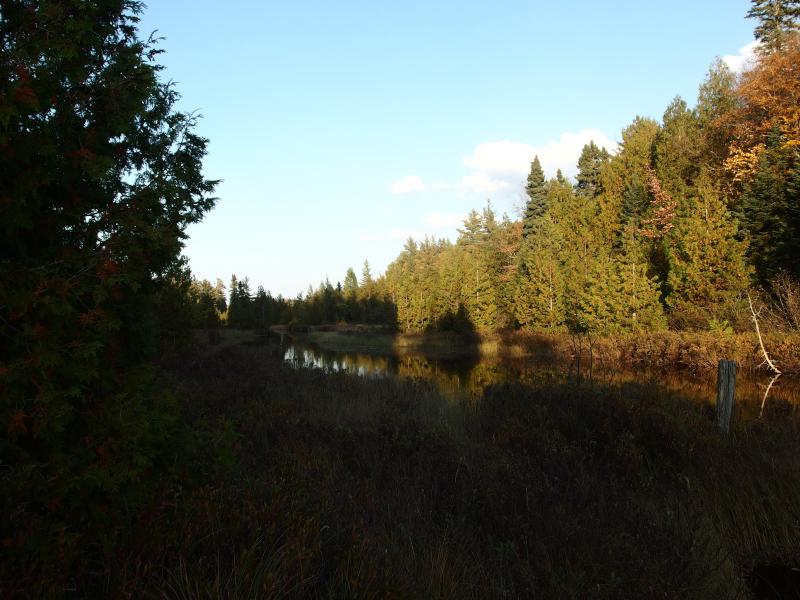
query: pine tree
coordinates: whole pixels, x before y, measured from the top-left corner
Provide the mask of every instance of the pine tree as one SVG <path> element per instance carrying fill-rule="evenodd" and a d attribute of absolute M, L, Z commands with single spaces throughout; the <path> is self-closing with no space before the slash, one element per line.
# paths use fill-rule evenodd
<path fill-rule="evenodd" d="M 523 220 L 523 236 L 526 237 L 532 234 L 537 220 L 544 214 L 547 208 L 547 193 L 545 176 L 537 155 L 533 160 L 525 189 L 528 199 Z"/>
<path fill-rule="evenodd" d="M 348 267 L 345 278 L 344 277 L 343 293 L 346 298 L 353 298 L 357 295 L 359 287 L 359 283 L 355 273 L 352 267 Z M 371 280 L 371 273 L 369 277 Z"/>
<path fill-rule="evenodd" d="M 362 270 L 362 274 L 360 284 L 360 288 L 364 290 L 368 295 L 372 290 L 374 282 L 370 266 L 368 260 L 365 260 L 363 264 Z"/>
<path fill-rule="evenodd" d="M 788 36 L 800 30 L 800 0 L 751 0 L 752 5 L 746 16 L 758 21 L 754 31 L 755 38 L 761 43 L 760 51 L 767 53 L 778 51 L 782 49 Z"/>
<path fill-rule="evenodd" d="M 659 180 L 665 191 L 679 198 L 688 195 L 699 172 L 703 147 L 703 139 L 698 120 L 694 112 L 688 109 L 687 104 L 680 96 L 676 96 L 664 112 L 662 127 L 657 134 L 653 146 L 653 158 L 654 168 Z"/>
<path fill-rule="evenodd" d="M 649 206 L 650 197 L 647 190 L 648 170 L 652 165 L 652 153 L 653 145 L 660 127 L 654 120 L 637 117 L 622 133 L 622 141 L 619 152 L 602 168 L 600 178 L 603 191 L 598 200 L 600 207 L 600 217 L 597 224 L 602 230 L 602 238 L 618 247 L 621 243 L 622 231 L 628 224 L 638 228 L 642 215 Z"/>
<path fill-rule="evenodd" d="M 667 300 L 676 321 L 690 327 L 707 328 L 710 319 L 722 320 L 730 309 L 735 298 L 749 283 L 750 270 L 745 261 L 745 244 L 737 239 L 737 223 L 730 215 L 724 203 L 706 177 L 698 179 L 697 195 L 686 204 L 676 219 L 668 257 L 669 263 L 668 286 L 671 292 Z"/>
<path fill-rule="evenodd" d="M 516 320 L 525 328 L 531 330 L 556 330 L 566 321 L 566 304 L 565 300 L 566 286 L 564 270 L 559 257 L 563 247 L 563 238 L 551 215 L 547 214 L 540 221 L 536 234 L 526 239 L 520 251 L 518 272 L 515 281 L 514 307 Z"/>
<path fill-rule="evenodd" d="M 464 222 L 464 228 L 459 230 L 458 244 L 462 255 L 461 259 L 462 271 L 461 295 L 468 315 L 474 326 L 481 329 L 494 329 L 501 319 L 499 283 L 502 270 L 502 257 L 497 246 L 497 239 L 493 236 L 497 229 L 497 220 L 491 208 L 488 204 L 481 214 L 473 209 Z"/>
<path fill-rule="evenodd" d="M 617 318 L 625 330 L 634 331 L 660 331 L 666 329 L 667 322 L 663 307 L 659 282 L 656 277 L 648 276 L 649 266 L 643 249 L 631 235 L 624 242 L 621 255 L 617 257 L 620 273 L 622 295 L 617 314 Z"/>
<path fill-rule="evenodd" d="M 579 293 L 573 327 L 599 333 L 608 333 L 628 331 L 658 331 L 666 328 L 666 322 L 656 281 L 647 277 L 647 265 L 640 250 L 632 242 L 626 242 L 622 257 L 617 257 L 604 253 L 598 256 L 591 266 L 584 289 Z"/>
<path fill-rule="evenodd" d="M 698 99 L 695 111 L 703 142 L 700 158 L 706 169 L 718 179 L 724 176 L 722 165 L 727 154 L 731 139 L 731 127 L 726 123 L 737 109 L 738 101 L 736 94 L 736 76 L 722 59 L 717 59 L 712 65 L 698 91 Z"/>
<path fill-rule="evenodd" d="M 783 137 L 776 131 L 772 131 L 766 149 L 760 156 L 758 170 L 747 186 L 738 203 L 740 219 L 748 241 L 748 256 L 755 267 L 758 280 L 765 284 L 781 269 L 800 276 L 800 255 L 797 241 L 800 231 L 797 215 L 798 199 L 796 189 L 791 183 L 797 179 L 798 161 L 798 151 L 790 153 L 783 149 Z"/>
<path fill-rule="evenodd" d="M 583 197 L 594 198 L 602 192 L 602 187 L 600 177 L 602 166 L 609 160 L 610 156 L 608 152 L 605 148 L 600 148 L 592 141 L 588 144 L 584 145 L 577 164 L 579 170 L 575 187 L 576 194 Z"/>

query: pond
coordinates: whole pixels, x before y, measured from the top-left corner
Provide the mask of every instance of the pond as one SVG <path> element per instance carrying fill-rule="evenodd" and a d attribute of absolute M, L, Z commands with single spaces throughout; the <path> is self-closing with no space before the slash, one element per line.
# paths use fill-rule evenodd
<path fill-rule="evenodd" d="M 420 353 L 386 354 L 381 355 L 325 350 L 299 339 L 291 339 L 284 344 L 284 360 L 296 368 L 312 368 L 330 372 L 341 372 L 363 377 L 388 377 L 430 380 L 445 397 L 459 400 L 480 398 L 486 386 L 514 381 L 535 385 L 550 381 L 587 385 L 600 384 L 622 387 L 627 383 L 645 383 L 664 389 L 698 403 L 713 405 L 716 400 L 716 372 L 694 374 L 687 371 L 619 368 L 597 362 L 542 361 L 529 358 L 472 357 L 436 358 Z M 768 372 L 739 370 L 736 382 L 736 413 L 739 418 L 799 418 L 800 380 L 785 375 L 775 379 Z"/>

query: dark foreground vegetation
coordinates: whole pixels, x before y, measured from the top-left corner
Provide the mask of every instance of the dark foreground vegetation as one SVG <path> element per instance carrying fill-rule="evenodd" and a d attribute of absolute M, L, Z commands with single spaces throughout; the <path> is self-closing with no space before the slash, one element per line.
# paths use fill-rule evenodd
<path fill-rule="evenodd" d="M 93 528 L 64 527 L 61 547 L 44 546 L 59 557 L 16 549 L 16 539 L 4 542 L 3 589 L 38 596 L 73 590 L 77 596 L 252 598 L 257 597 L 409 597 L 432 598 L 543 597 L 746 597 L 753 568 L 773 565 L 800 567 L 800 439 L 793 407 L 776 407 L 768 419 L 735 426 L 730 438 L 716 433 L 712 408 L 687 402 L 648 383 L 605 388 L 584 383 L 492 386 L 474 405 L 449 405 L 428 383 L 362 378 L 288 368 L 272 346 L 235 345 L 218 351 L 185 355 L 167 365 L 162 377 L 177 391 L 179 410 L 169 436 L 166 463 L 137 508 L 96 507 Z"/>

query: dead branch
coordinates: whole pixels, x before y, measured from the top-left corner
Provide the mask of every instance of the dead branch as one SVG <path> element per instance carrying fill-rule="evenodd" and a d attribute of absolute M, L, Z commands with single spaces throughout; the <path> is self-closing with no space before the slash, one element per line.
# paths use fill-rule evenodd
<path fill-rule="evenodd" d="M 747 297 L 751 313 L 751 317 L 754 323 L 760 347 L 765 359 L 762 364 L 767 364 L 772 370 L 772 371 L 780 376 L 781 372 L 776 366 L 768 354 L 763 342 L 758 319 L 759 314 L 755 311 L 750 294 L 748 292 Z"/>
<path fill-rule="evenodd" d="M 771 389 L 775 383 L 781 375 L 781 373 L 777 373 L 771 380 L 766 387 L 764 395 L 762 399 L 759 415 L 760 420 L 763 416 L 764 409 L 767 398 Z"/>

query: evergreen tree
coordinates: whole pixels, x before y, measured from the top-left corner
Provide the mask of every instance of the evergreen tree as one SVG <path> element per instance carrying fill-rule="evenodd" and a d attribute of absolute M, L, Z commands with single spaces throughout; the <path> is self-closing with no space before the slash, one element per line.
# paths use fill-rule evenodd
<path fill-rule="evenodd" d="M 356 296 L 358 292 L 359 284 L 356 276 L 354 271 L 351 266 L 347 271 L 344 281 L 343 292 L 346 298 L 352 298 Z M 371 273 L 370 276 L 371 279 Z"/>
<path fill-rule="evenodd" d="M 577 164 L 578 170 L 577 181 L 575 185 L 575 190 L 577 195 L 584 197 L 594 198 L 602 192 L 602 188 L 600 175 L 603 164 L 609 160 L 610 156 L 608 152 L 605 148 L 600 148 L 592 141 L 588 144 L 584 145 Z"/>
<path fill-rule="evenodd" d="M 221 279 L 217 278 L 214 288 L 213 296 L 217 312 L 221 315 L 227 311 L 227 301 L 225 295 L 225 288 L 224 284 Z"/>
<path fill-rule="evenodd" d="M 567 182 L 560 184 L 554 181 L 548 187 L 548 196 L 549 210 L 558 231 L 558 235 L 563 242 L 559 257 L 561 262 L 565 279 L 565 299 L 567 313 L 574 313 L 574 305 L 586 283 L 586 279 L 592 263 L 604 248 L 602 239 L 598 232 L 598 202 L 596 198 L 580 197 L 576 195 L 573 186 Z"/>
<path fill-rule="evenodd" d="M 740 219 L 749 244 L 748 255 L 761 282 L 766 283 L 782 269 L 800 277 L 800 222 L 798 218 L 797 174 L 799 167 L 797 150 L 790 152 L 783 149 L 782 136 L 774 130 L 768 141 L 767 149 L 760 156 L 758 170 L 745 189 L 739 203 Z"/>
<path fill-rule="evenodd" d="M 684 197 L 690 193 L 694 181 L 698 175 L 703 147 L 703 139 L 697 118 L 694 112 L 688 109 L 687 104 L 680 96 L 676 96 L 667 108 L 663 117 L 663 123 L 655 138 L 653 146 L 653 161 L 656 174 L 665 191 L 677 197 Z"/>
<path fill-rule="evenodd" d="M 370 266 L 368 260 L 365 260 L 363 264 L 362 270 L 362 274 L 359 288 L 367 295 L 371 294 L 374 282 Z"/>
<path fill-rule="evenodd" d="M 787 38 L 800 29 L 800 0 L 751 0 L 752 5 L 746 17 L 754 19 L 758 22 L 754 31 L 755 38 L 761 43 L 761 51 L 766 53 L 780 51 L 783 47 Z"/>
<path fill-rule="evenodd" d="M 516 320 L 525 328 L 531 330 L 553 330 L 559 328 L 566 320 L 566 285 L 563 267 L 559 259 L 563 246 L 562 236 L 551 215 L 547 214 L 541 220 L 535 235 L 526 239 L 520 252 L 519 267 L 515 283 L 514 307 Z"/>
<path fill-rule="evenodd" d="M 195 279 L 191 284 L 191 289 L 190 293 L 194 302 L 196 311 L 196 326 L 212 328 L 220 326 L 220 314 L 218 310 L 218 305 L 215 289 L 208 280 L 196 281 Z"/>
<path fill-rule="evenodd" d="M 622 141 L 619 152 L 605 165 L 601 168 L 601 183 L 603 192 L 598 198 L 600 209 L 600 218 L 597 225 L 602 229 L 602 238 L 618 246 L 621 242 L 622 229 L 627 225 L 638 226 L 642 216 L 649 206 L 650 197 L 647 190 L 648 172 L 652 164 L 653 145 L 660 127 L 654 120 L 637 117 L 622 133 Z"/>
<path fill-rule="evenodd" d="M 525 189 L 528 199 L 523 220 L 523 236 L 528 237 L 534 230 L 536 221 L 544 214 L 547 208 L 547 193 L 545 176 L 537 155 L 533 160 Z"/>
<path fill-rule="evenodd" d="M 617 258 L 620 272 L 621 286 L 621 300 L 617 313 L 617 319 L 625 330 L 634 331 L 660 331 L 666 329 L 667 323 L 663 307 L 659 282 L 656 277 L 649 276 L 649 266 L 643 249 L 633 237 L 628 237 L 623 245 L 621 256 Z"/>
<path fill-rule="evenodd" d="M 201 175 L 207 140 L 195 134 L 193 116 L 176 111 L 177 91 L 159 79 L 160 68 L 154 61 L 158 51 L 151 42 L 139 39 L 136 25 L 142 4 L 134 1 L 95 2 L 64 0 L 59 2 L 3 1 L 0 12 L 0 298 L 0 420 L 3 424 L 0 445 L 0 528 L 8 538 L 29 540 L 3 555 L 3 573 L 21 572 L 19 580 L 42 590 L 64 590 L 68 582 L 41 581 L 35 564 L 69 573 L 77 553 L 83 567 L 102 563 L 101 549 L 114 549 L 118 534 L 148 498 L 141 479 L 170 459 L 170 436 L 179 417 L 174 403 L 156 384 L 149 363 L 166 343 L 158 328 L 169 323 L 161 309 L 188 302 L 189 275 L 180 257 L 187 227 L 212 208 L 214 183 Z"/>
<path fill-rule="evenodd" d="M 738 294 L 748 286 L 750 271 L 745 262 L 745 244 L 736 239 L 737 224 L 729 214 L 725 205 L 706 177 L 702 177 L 698 182 L 696 197 L 684 205 L 675 222 L 669 254 L 669 267 L 668 286 L 671 292 L 667 300 L 676 321 L 691 327 L 707 328 L 710 319 L 722 320 Z"/>
<path fill-rule="evenodd" d="M 580 292 L 573 326 L 579 329 L 602 333 L 609 333 L 627 331 L 657 331 L 667 327 L 656 282 L 647 276 L 647 265 L 638 249 L 627 244 L 621 260 L 603 253 L 592 263 L 584 289 Z"/>
<path fill-rule="evenodd" d="M 700 158 L 706 168 L 718 179 L 724 176 L 724 171 L 721 167 L 727 154 L 731 136 L 730 117 L 736 110 L 738 105 L 738 99 L 736 93 L 736 76 L 724 61 L 718 58 L 712 65 L 698 91 L 698 99 L 695 111 L 697 116 L 698 125 L 703 137 L 702 152 Z"/>

